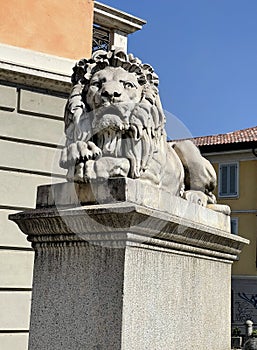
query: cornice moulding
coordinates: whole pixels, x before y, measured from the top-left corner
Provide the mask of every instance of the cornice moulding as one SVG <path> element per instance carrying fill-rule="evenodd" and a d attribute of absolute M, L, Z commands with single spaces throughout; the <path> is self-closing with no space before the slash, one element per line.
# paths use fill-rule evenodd
<path fill-rule="evenodd" d="M 125 12 L 116 9 L 95 1 L 94 4 L 94 23 L 98 24 L 104 27 L 112 29 L 117 29 L 128 34 L 129 34 L 141 29 L 144 24 L 146 24 L 146 21 L 137 17 L 131 15 Z"/>
<path fill-rule="evenodd" d="M 0 62 L 0 79 L 2 80 L 38 87 L 53 89 L 63 92 L 69 92 L 71 85 L 70 78 L 75 61 L 56 56 L 46 54 L 38 52 L 8 45 L 0 44 L 1 55 Z"/>

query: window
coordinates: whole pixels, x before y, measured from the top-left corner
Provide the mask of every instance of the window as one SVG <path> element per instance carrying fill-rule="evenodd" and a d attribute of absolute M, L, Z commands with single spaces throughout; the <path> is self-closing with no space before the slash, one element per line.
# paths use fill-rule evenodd
<path fill-rule="evenodd" d="M 109 30 L 100 26 L 101 25 L 94 24 L 93 27 L 93 37 L 92 50 L 93 52 L 100 49 L 107 51 L 110 49 L 110 34 Z"/>
<path fill-rule="evenodd" d="M 238 163 L 231 163 L 227 164 L 220 164 L 219 169 L 219 196 L 222 197 L 237 197 L 238 195 Z"/>
<path fill-rule="evenodd" d="M 231 216 L 231 233 L 234 234 L 238 234 L 238 219 L 237 217 L 233 217 L 233 219 Z"/>

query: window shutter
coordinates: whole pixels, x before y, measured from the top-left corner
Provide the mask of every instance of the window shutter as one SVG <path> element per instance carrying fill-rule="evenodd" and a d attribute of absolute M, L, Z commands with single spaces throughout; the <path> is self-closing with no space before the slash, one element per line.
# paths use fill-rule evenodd
<path fill-rule="evenodd" d="M 231 233 L 234 234 L 238 234 L 238 218 L 231 218 Z"/>
<path fill-rule="evenodd" d="M 229 189 L 230 194 L 237 194 L 237 189 L 236 191 L 237 183 L 237 166 L 236 164 L 232 164 L 229 166 L 230 174 L 230 191 Z"/>
<path fill-rule="evenodd" d="M 226 194 L 228 191 L 227 185 L 228 179 L 228 169 L 226 165 L 222 165 L 220 169 L 221 171 L 221 194 Z"/>
<path fill-rule="evenodd" d="M 230 197 L 237 196 L 238 194 L 238 167 L 237 163 L 230 163 L 226 164 L 220 164 L 219 167 L 219 195 L 225 197 Z"/>

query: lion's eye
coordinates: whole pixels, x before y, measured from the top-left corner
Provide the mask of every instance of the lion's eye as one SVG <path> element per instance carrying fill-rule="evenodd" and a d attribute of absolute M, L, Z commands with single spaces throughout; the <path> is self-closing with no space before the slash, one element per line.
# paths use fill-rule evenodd
<path fill-rule="evenodd" d="M 132 83 L 132 82 L 126 81 L 128 82 L 124 82 L 124 87 L 130 89 L 136 87 L 135 84 Z"/>
<path fill-rule="evenodd" d="M 100 88 L 101 86 L 101 82 L 97 81 L 93 82 L 91 82 L 91 86 L 96 86 L 94 87 Z"/>

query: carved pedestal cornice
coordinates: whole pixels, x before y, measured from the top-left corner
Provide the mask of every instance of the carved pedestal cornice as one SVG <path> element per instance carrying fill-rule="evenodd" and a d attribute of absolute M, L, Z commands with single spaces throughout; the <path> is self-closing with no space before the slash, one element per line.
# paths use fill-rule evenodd
<path fill-rule="evenodd" d="M 83 245 L 87 242 L 110 247 L 123 247 L 135 245 L 150 249 L 158 249 L 195 254 L 206 257 L 224 259 L 230 261 L 236 260 L 243 246 L 247 240 L 210 226 L 171 214 L 127 202 L 121 203 L 90 205 L 66 209 L 46 208 L 10 215 L 10 219 L 16 222 L 22 231 L 28 235 L 28 240 L 32 242 L 35 249 L 44 246 Z M 205 211 L 209 209 L 200 208 Z M 215 215 L 224 215 L 219 213 Z"/>

